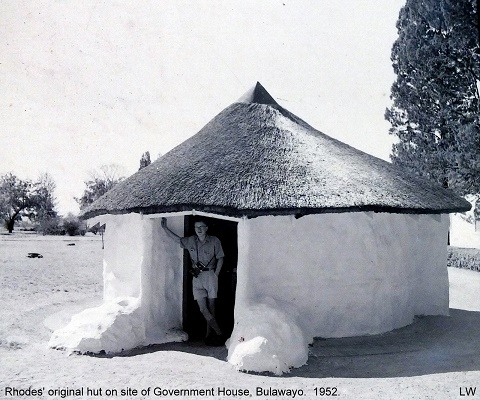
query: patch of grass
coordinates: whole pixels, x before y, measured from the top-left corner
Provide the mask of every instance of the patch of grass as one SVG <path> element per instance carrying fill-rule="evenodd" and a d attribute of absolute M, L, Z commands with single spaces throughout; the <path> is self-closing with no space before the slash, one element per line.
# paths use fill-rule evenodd
<path fill-rule="evenodd" d="M 451 247 L 451 245 L 448 249 L 448 253 L 447 266 L 452 267 L 471 270 L 480 272 L 480 249 L 470 248 L 465 248 Z"/>

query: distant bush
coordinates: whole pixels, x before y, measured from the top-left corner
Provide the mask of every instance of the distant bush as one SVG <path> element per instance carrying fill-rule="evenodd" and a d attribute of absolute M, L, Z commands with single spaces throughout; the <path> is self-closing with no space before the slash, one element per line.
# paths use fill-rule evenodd
<path fill-rule="evenodd" d="M 480 249 L 459 248 L 455 247 L 449 247 L 448 252 L 447 267 L 453 267 L 472 270 L 480 272 Z"/>
<path fill-rule="evenodd" d="M 85 223 L 76 216 L 70 213 L 65 217 L 63 219 L 63 228 L 68 235 L 70 236 L 85 235 L 86 231 L 86 227 Z"/>
<path fill-rule="evenodd" d="M 63 226 L 62 221 L 60 217 L 53 217 L 51 218 L 46 218 L 40 221 L 38 226 L 37 231 L 45 235 L 65 235 L 66 232 Z"/>

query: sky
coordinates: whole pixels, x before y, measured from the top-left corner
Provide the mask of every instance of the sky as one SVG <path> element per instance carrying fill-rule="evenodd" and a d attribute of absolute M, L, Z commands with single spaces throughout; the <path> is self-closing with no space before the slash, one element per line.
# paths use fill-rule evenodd
<path fill-rule="evenodd" d="M 278 103 L 324 133 L 377 157 L 388 160 L 394 138 L 388 134 L 389 124 L 384 118 L 385 109 L 390 105 L 390 88 L 395 79 L 390 60 L 391 47 L 397 36 L 395 24 L 405 0 L 235 0 L 75 0 L 1 0 L 0 6 L 0 176 L 10 171 L 23 179 L 34 179 L 47 171 L 57 183 L 56 195 L 59 213 L 78 213 L 79 209 L 73 197 L 80 197 L 92 172 L 103 165 L 117 164 L 126 177 L 137 171 L 142 153 L 149 151 L 153 160 L 196 133 L 213 117 L 239 98 L 259 81 Z"/>

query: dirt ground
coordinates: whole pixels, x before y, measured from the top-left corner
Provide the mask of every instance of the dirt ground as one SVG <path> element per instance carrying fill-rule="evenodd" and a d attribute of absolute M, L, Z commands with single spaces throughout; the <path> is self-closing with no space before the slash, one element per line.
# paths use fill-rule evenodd
<path fill-rule="evenodd" d="M 308 364 L 280 377 L 267 374 L 252 374 L 237 372 L 226 360 L 226 349 L 208 347 L 200 343 L 175 343 L 149 347 L 113 357 L 101 356 L 71 355 L 48 348 L 47 344 L 52 331 L 66 323 L 72 314 L 101 302 L 102 262 L 101 242 L 99 237 L 57 238 L 18 234 L 0 236 L 0 399 L 37 398 L 53 399 L 104 398 L 137 399 L 145 398 L 190 399 L 241 398 L 275 399 L 339 397 L 343 399 L 458 399 L 480 395 L 480 273 L 449 268 L 451 312 L 449 317 L 420 317 L 407 327 L 380 335 L 352 338 L 316 340 L 311 347 Z M 44 258 L 26 258 L 28 251 L 41 253 Z"/>

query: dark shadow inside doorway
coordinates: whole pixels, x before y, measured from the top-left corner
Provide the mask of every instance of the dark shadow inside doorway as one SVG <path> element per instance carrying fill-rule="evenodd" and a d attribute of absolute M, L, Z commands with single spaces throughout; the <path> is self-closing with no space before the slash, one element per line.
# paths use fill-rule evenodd
<path fill-rule="evenodd" d="M 221 242 L 225 255 L 224 262 L 219 278 L 219 287 L 218 296 L 216 304 L 216 318 L 222 330 L 229 337 L 233 329 L 236 282 L 236 274 L 238 254 L 237 235 L 237 222 L 220 219 L 202 217 L 209 225 L 208 234 L 219 238 Z M 206 324 L 196 302 L 193 298 L 192 289 L 192 276 L 188 271 L 191 261 L 188 252 L 184 250 L 184 256 L 183 263 L 184 267 L 183 292 L 183 329 L 189 336 L 189 340 L 199 340 L 204 338 L 206 330 Z M 195 216 L 187 215 L 184 220 L 184 232 L 185 236 L 191 236 L 195 234 L 194 229 Z"/>

